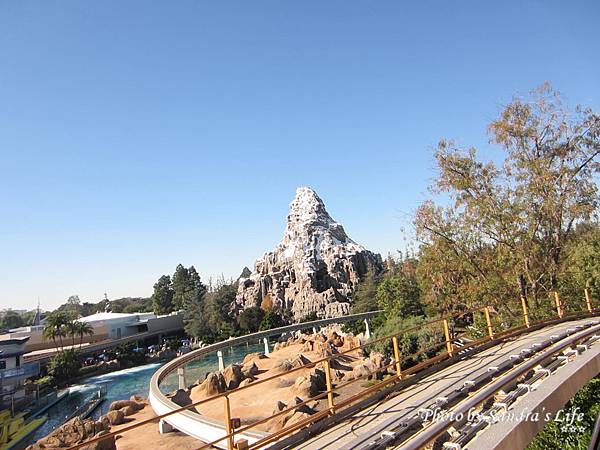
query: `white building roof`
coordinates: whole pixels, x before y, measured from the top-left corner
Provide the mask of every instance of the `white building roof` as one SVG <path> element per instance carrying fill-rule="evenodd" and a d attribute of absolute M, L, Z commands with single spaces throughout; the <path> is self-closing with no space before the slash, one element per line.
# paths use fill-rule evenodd
<path fill-rule="evenodd" d="M 137 318 L 142 317 L 146 318 L 155 316 L 151 313 L 118 313 L 106 312 L 102 312 L 98 313 L 78 319 L 79 321 L 84 322 L 90 323 L 92 322 L 109 321 L 117 319 L 132 318 Z"/>

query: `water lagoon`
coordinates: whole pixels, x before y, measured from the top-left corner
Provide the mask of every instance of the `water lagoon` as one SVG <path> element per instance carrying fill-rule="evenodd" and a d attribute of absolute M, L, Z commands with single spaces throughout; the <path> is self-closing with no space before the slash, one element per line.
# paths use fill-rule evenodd
<path fill-rule="evenodd" d="M 67 418 L 102 386 L 106 386 L 107 392 L 105 401 L 94 413 L 92 417 L 97 418 L 101 415 L 106 413 L 111 403 L 116 400 L 127 399 L 133 395 L 148 396 L 149 383 L 152 375 L 162 364 L 154 363 L 91 377 L 84 379 L 78 384 L 70 387 L 70 395 L 47 411 L 48 420 L 33 436 L 32 443 L 48 434 L 63 423 Z M 216 353 L 212 353 L 192 362 L 186 366 L 186 380 L 189 385 L 199 379 L 204 379 L 207 372 L 218 370 L 218 362 Z M 258 344 L 243 345 L 223 350 L 224 365 L 241 362 L 246 354 L 254 352 L 264 351 L 264 345 Z M 168 376 L 161 385 L 161 389 L 165 394 L 178 389 L 177 373 Z"/>

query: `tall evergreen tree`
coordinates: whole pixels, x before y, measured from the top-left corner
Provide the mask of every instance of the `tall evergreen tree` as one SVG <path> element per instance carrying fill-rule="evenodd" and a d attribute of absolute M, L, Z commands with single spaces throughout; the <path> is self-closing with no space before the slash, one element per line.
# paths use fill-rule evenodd
<path fill-rule="evenodd" d="M 154 286 L 154 292 L 152 296 L 152 303 L 155 314 L 167 314 L 173 312 L 173 293 L 171 277 L 167 275 L 162 275 Z"/>
<path fill-rule="evenodd" d="M 371 268 L 358 285 L 352 297 L 352 314 L 360 313 L 380 309 L 376 301 L 377 281 L 377 277 Z"/>
<path fill-rule="evenodd" d="M 184 315 L 184 325 L 186 333 L 192 336 L 199 337 L 206 340 L 210 334 L 210 330 L 205 319 L 205 299 L 207 291 L 206 287 L 201 281 L 200 276 L 192 265 L 188 270 L 187 288 L 184 297 L 183 303 Z"/>
<path fill-rule="evenodd" d="M 173 306 L 175 310 L 183 309 L 186 301 L 186 297 L 189 295 L 188 292 L 191 288 L 190 283 L 190 277 L 189 270 L 182 265 L 183 264 L 178 264 L 172 278 L 173 298 Z"/>

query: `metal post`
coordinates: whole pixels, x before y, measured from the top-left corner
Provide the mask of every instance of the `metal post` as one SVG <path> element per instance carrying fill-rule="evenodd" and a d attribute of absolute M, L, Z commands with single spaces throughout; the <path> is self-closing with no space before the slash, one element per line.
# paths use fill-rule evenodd
<path fill-rule="evenodd" d="M 392 339 L 394 354 L 395 363 L 396 369 L 396 374 L 398 379 L 402 379 L 401 364 L 399 348 L 397 336 L 393 336 Z"/>
<path fill-rule="evenodd" d="M 334 414 L 335 410 L 333 396 L 333 389 L 331 380 L 331 376 L 330 361 L 325 359 L 324 364 L 326 381 L 327 393 L 328 405 L 330 414 Z"/>
<path fill-rule="evenodd" d="M 589 290 L 587 287 L 584 289 L 586 304 L 587 308 L 590 313 L 594 312 L 593 311 L 591 299 L 589 292 Z"/>
<path fill-rule="evenodd" d="M 221 350 L 218 350 L 217 353 L 218 360 L 218 364 L 219 370 L 224 370 L 224 367 L 223 354 Z"/>
<path fill-rule="evenodd" d="M 488 332 L 488 334 L 491 341 L 494 337 L 492 325 L 489 310 L 490 309 L 486 306 L 484 309 L 487 326 Z"/>
<path fill-rule="evenodd" d="M 224 398 L 224 406 L 225 418 L 226 432 L 229 436 L 232 432 L 231 414 L 229 398 L 226 394 L 223 398 Z M 234 450 L 234 436 L 232 435 L 227 438 L 227 446 L 228 450 Z"/>
<path fill-rule="evenodd" d="M 449 324 L 447 319 L 443 319 L 443 324 L 446 343 L 448 355 L 451 357 L 453 356 L 453 348 L 452 343 L 450 339 Z"/>
<path fill-rule="evenodd" d="M 179 389 L 184 390 L 186 389 L 185 371 L 185 367 L 180 367 L 177 369 L 178 377 L 178 383 Z"/>
<path fill-rule="evenodd" d="M 556 307 L 559 318 L 562 318 L 563 316 L 563 311 L 559 295 L 557 291 L 554 291 L 554 295 Z"/>
<path fill-rule="evenodd" d="M 370 339 L 371 336 L 369 324 L 367 319 L 364 319 L 365 327 L 365 338 L 366 340 Z"/>
<path fill-rule="evenodd" d="M 520 296 L 523 313 L 524 322 L 527 328 L 531 327 L 530 326 L 530 323 L 528 313 L 527 304 L 525 298 L 526 297 Z"/>
<path fill-rule="evenodd" d="M 267 357 L 270 353 L 268 337 L 264 337 L 263 339 L 264 347 L 264 352 Z"/>

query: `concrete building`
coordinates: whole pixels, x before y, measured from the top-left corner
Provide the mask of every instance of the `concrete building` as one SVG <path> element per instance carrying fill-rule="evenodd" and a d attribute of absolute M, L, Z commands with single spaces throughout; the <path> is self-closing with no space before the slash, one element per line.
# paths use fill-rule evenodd
<path fill-rule="evenodd" d="M 174 313 L 162 316 L 157 316 L 152 313 L 120 313 L 104 312 L 81 318 L 78 320 L 89 323 L 95 329 L 97 328 L 106 330 L 109 339 L 116 339 L 142 333 L 154 333 L 163 330 L 170 330 L 179 328 L 183 329 L 183 318 L 181 313 Z"/>
<path fill-rule="evenodd" d="M 24 381 L 29 378 L 34 377 L 39 375 L 40 367 L 39 363 L 22 363 L 22 357 L 26 352 L 25 348 L 29 337 L 0 339 L 0 403 L 6 407 L 13 401 L 17 401 L 25 396 Z"/>
<path fill-rule="evenodd" d="M 158 316 L 152 313 L 123 313 L 101 312 L 77 320 L 88 323 L 94 330 L 93 336 L 83 336 L 83 344 L 92 344 L 139 334 L 159 334 L 163 329 L 167 333 L 179 329 L 183 329 L 183 316 L 181 312 L 162 316 Z M 21 339 L 26 337 L 25 352 L 32 352 L 54 348 L 54 342 L 43 337 L 44 325 L 37 325 L 10 330 L 8 334 L 0 335 L 0 340 Z M 64 343 L 69 346 L 71 340 L 67 338 Z"/>
<path fill-rule="evenodd" d="M 54 347 L 54 342 L 51 340 L 46 340 L 43 335 L 44 325 L 38 325 L 36 326 L 31 326 L 14 329 L 9 330 L 9 333 L 0 336 L 0 340 L 7 339 L 11 339 L 28 338 L 27 342 L 25 346 L 25 351 L 29 352 L 49 349 Z M 92 343 L 102 341 L 108 339 L 108 331 L 100 326 L 97 327 L 92 325 L 94 329 L 94 336 L 84 336 L 83 343 Z M 67 339 L 65 344 L 69 344 L 68 339 Z M 79 342 L 79 337 L 76 341 Z"/>

